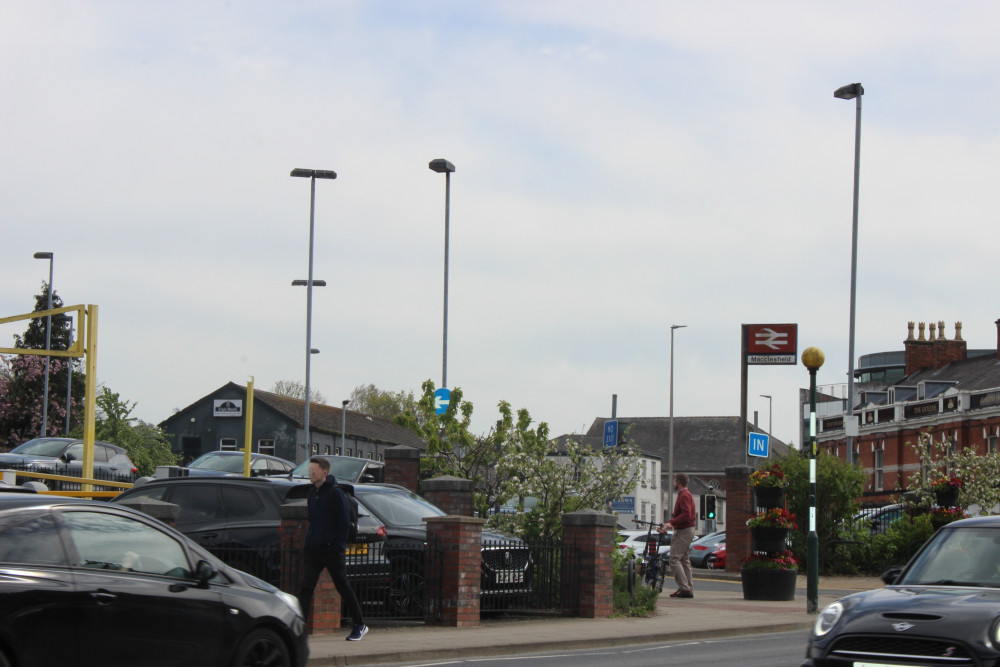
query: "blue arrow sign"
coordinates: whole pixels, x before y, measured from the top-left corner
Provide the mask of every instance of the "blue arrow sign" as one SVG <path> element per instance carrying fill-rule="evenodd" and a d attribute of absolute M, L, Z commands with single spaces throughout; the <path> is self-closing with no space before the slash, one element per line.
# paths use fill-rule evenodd
<path fill-rule="evenodd" d="M 748 455 L 754 456 L 767 458 L 769 454 L 769 435 L 761 433 L 750 433 L 748 443 Z"/>
<path fill-rule="evenodd" d="M 618 420 L 606 420 L 604 423 L 604 447 L 615 447 L 618 442 Z"/>
<path fill-rule="evenodd" d="M 446 388 L 439 388 L 434 392 L 435 408 L 435 415 L 443 415 L 447 410 L 450 403 L 450 390 Z"/>

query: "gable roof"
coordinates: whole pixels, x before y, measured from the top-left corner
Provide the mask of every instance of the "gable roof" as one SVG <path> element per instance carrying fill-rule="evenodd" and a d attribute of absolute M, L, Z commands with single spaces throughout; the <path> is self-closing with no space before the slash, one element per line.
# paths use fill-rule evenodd
<path fill-rule="evenodd" d="M 389 420 L 355 411 L 346 410 L 346 433 L 347 437 L 379 444 L 408 446 L 424 451 L 427 446 L 414 432 Z M 255 389 L 254 394 L 254 407 L 266 406 L 292 423 L 300 429 L 304 428 L 305 412 L 305 401 Z M 340 436 L 343 410 L 339 407 L 310 402 L 310 430 Z M 246 387 L 230 382 L 182 409 L 159 425 L 165 430 L 164 425 L 181 416 L 198 404 L 224 391 L 229 392 L 236 391 L 246 398 Z"/>
<path fill-rule="evenodd" d="M 990 356 L 978 356 L 952 362 L 936 370 L 932 369 L 917 371 L 897 382 L 894 386 L 915 386 L 919 383 L 956 382 L 955 388 L 961 391 L 974 391 L 1000 388 L 1000 359 L 995 355 Z"/>
<path fill-rule="evenodd" d="M 740 417 L 674 417 L 674 470 L 690 473 L 722 473 L 726 467 L 746 464 L 746 442 Z M 636 442 L 641 451 L 660 456 L 664 462 L 669 461 L 669 439 L 670 417 L 641 417 L 637 418 L 618 418 L 620 433 L 628 433 L 628 437 Z M 787 445 L 771 436 L 770 443 L 772 457 L 785 455 L 791 450 Z M 586 434 L 587 438 L 598 436 L 603 437 L 603 425 L 606 418 L 596 418 Z M 747 432 L 766 432 L 747 423 Z"/>

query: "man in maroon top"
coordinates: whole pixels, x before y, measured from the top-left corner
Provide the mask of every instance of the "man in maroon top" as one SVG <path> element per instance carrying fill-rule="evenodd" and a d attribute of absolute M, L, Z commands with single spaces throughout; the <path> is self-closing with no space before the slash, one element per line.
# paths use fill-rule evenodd
<path fill-rule="evenodd" d="M 688 487 L 688 475 L 682 472 L 674 475 L 674 488 L 677 493 L 672 518 L 658 528 L 658 532 L 665 533 L 670 527 L 674 531 L 671 539 L 669 560 L 678 588 L 670 597 L 677 598 L 693 598 L 691 565 L 689 554 L 695 530 L 696 516 L 693 497 Z"/>

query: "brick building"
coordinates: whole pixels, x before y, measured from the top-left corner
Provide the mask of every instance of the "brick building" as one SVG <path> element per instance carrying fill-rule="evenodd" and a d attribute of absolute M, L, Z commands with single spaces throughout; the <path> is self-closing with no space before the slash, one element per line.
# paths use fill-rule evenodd
<path fill-rule="evenodd" d="M 1000 438 L 1000 320 L 996 320 L 999 347 L 986 355 L 979 351 L 973 357 L 961 335 L 962 323 L 956 323 L 953 338 L 947 338 L 944 322 L 930 324 L 920 323 L 916 333 L 914 323 L 909 323 L 905 347 L 905 378 L 884 387 L 860 391 L 854 402 L 851 418 L 857 421 L 859 435 L 854 438 L 854 452 L 847 452 L 844 424 L 847 414 L 819 418 L 817 438 L 821 447 L 846 460 L 852 459 L 864 467 L 868 476 L 866 487 L 867 496 L 883 491 L 888 495 L 898 489 L 905 489 L 911 473 L 920 468 L 919 459 L 907 443 L 915 443 L 921 433 L 928 432 L 937 442 L 949 442 L 961 450 L 972 448 L 978 453 L 997 452 Z"/>

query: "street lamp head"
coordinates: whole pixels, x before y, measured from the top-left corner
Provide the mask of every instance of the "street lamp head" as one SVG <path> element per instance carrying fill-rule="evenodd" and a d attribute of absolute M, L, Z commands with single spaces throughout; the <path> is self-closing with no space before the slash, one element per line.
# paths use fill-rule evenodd
<path fill-rule="evenodd" d="M 435 159 L 430 161 L 428 166 L 433 171 L 440 173 L 451 173 L 456 171 L 454 164 L 445 159 Z"/>
<path fill-rule="evenodd" d="M 293 280 L 291 284 L 293 286 L 308 286 L 310 281 L 302 279 Z M 314 279 L 311 284 L 316 287 L 322 287 L 327 285 L 326 280 L 320 280 Z"/>
<path fill-rule="evenodd" d="M 671 325 L 671 329 L 672 331 L 680 328 L 685 328 L 688 326 L 686 325 Z"/>
<path fill-rule="evenodd" d="M 47 259 L 51 260 L 53 257 L 53 252 L 37 252 L 32 256 L 36 259 Z"/>
<path fill-rule="evenodd" d="M 766 398 L 770 400 L 772 399 L 772 397 L 771 395 L 767 395 L 761 394 L 760 397 L 762 397 Z"/>
<path fill-rule="evenodd" d="M 311 348 L 310 351 L 311 354 L 316 354 L 320 353 L 320 350 L 316 348 Z"/>
<path fill-rule="evenodd" d="M 816 371 L 822 366 L 825 361 L 825 355 L 818 347 L 808 347 L 803 351 L 801 359 L 804 365 L 811 371 Z"/>
<path fill-rule="evenodd" d="M 342 407 L 346 409 L 349 404 L 350 404 L 351 400 L 349 399 L 346 399 L 342 400 Z"/>
<path fill-rule="evenodd" d="M 853 83 L 837 89 L 834 93 L 835 98 L 849 100 L 864 95 L 864 89 L 861 83 Z"/>
<path fill-rule="evenodd" d="M 295 168 L 290 172 L 290 176 L 295 177 L 329 179 L 331 180 L 336 179 L 337 175 L 333 170 L 321 170 L 311 169 Z"/>

